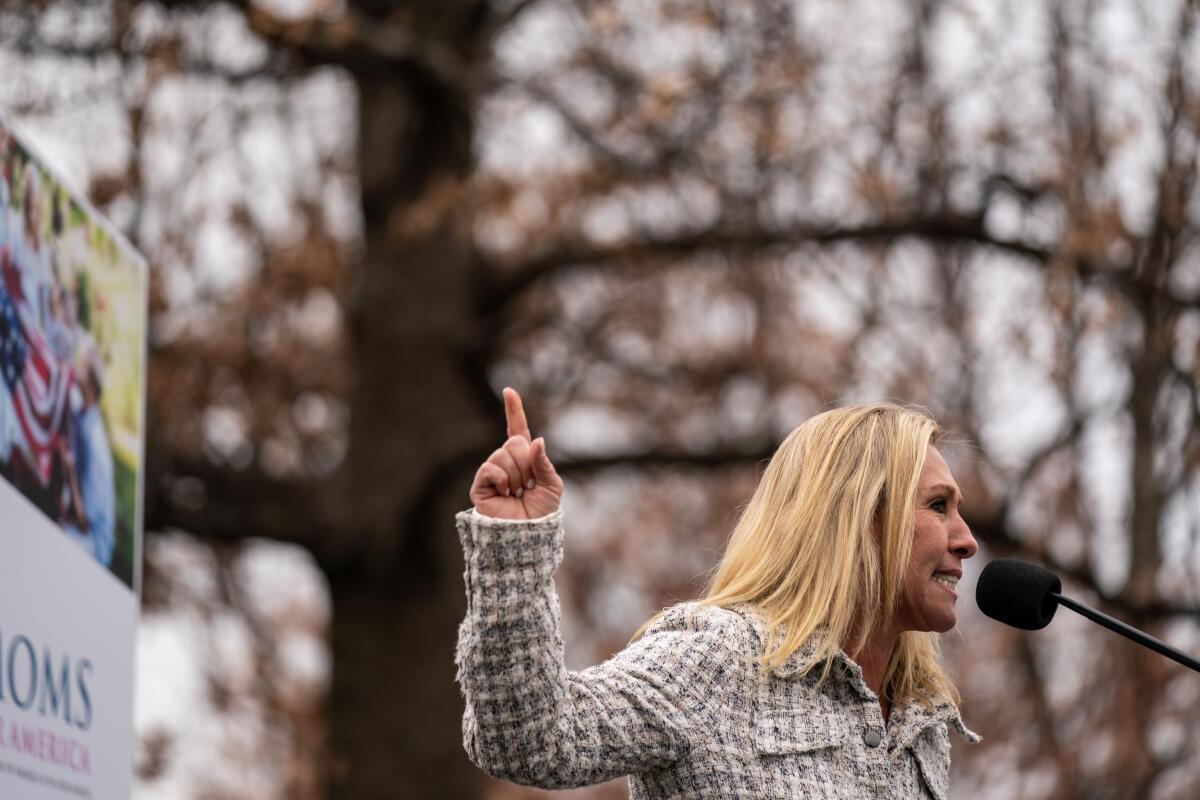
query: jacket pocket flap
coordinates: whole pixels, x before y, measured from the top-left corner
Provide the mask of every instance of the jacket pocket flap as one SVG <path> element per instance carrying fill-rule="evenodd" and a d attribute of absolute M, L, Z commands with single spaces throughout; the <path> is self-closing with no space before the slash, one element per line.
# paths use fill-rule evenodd
<path fill-rule="evenodd" d="M 801 753 L 840 746 L 846 742 L 848 734 L 843 720 L 835 716 L 791 711 L 770 711 L 757 714 L 754 729 L 754 744 L 757 751 L 766 754 L 778 754 Z"/>

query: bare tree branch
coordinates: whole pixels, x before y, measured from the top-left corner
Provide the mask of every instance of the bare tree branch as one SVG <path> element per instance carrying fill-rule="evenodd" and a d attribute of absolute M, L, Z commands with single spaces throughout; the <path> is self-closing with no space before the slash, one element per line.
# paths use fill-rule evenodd
<path fill-rule="evenodd" d="M 584 242 L 564 242 L 541 255 L 525 261 L 517 274 L 506 281 L 492 298 L 494 305 L 502 304 L 531 285 L 563 269 L 611 262 L 691 256 L 707 250 L 753 251 L 809 244 L 825 245 L 844 242 L 885 243 L 911 237 L 942 243 L 975 243 L 1015 254 L 1038 263 L 1048 262 L 1053 254 L 1047 249 L 1018 240 L 994 236 L 986 231 L 982 215 L 948 215 L 944 215 L 852 226 L 801 226 L 776 230 L 756 226 L 718 227 L 667 237 L 627 242 L 612 246 L 598 246 Z"/>
<path fill-rule="evenodd" d="M 150 474 L 162 477 L 160 482 L 146 487 L 146 529 L 180 528 L 194 535 L 216 541 L 235 541 L 248 538 L 271 538 L 304 546 L 317 553 L 328 551 L 329 531 L 338 529 L 344 522 L 333 499 L 329 481 L 314 479 L 289 479 L 273 477 L 254 467 L 238 470 L 203 459 L 187 461 L 176 457 L 164 464 L 164 457 L 152 455 L 156 468 Z"/>

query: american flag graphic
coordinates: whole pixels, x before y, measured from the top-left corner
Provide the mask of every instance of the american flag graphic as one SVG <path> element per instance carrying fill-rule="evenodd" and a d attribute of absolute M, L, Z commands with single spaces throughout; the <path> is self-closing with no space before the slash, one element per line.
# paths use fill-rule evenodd
<path fill-rule="evenodd" d="M 0 287 L 0 369 L 22 434 L 15 443 L 14 456 L 19 454 L 44 486 L 49 484 L 54 454 L 63 435 L 71 377 L 70 366 L 58 361 L 36 322 L 21 285 L 20 276 L 11 258 L 3 257 L 3 283 Z"/>

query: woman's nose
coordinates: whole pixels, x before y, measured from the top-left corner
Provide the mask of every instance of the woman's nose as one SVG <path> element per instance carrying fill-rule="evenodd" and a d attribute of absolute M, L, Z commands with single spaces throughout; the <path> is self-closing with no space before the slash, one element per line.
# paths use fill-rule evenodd
<path fill-rule="evenodd" d="M 950 543 L 950 550 L 961 559 L 968 559 L 975 555 L 978 550 L 978 545 L 966 522 L 959 518 L 959 525 L 952 535 Z"/>

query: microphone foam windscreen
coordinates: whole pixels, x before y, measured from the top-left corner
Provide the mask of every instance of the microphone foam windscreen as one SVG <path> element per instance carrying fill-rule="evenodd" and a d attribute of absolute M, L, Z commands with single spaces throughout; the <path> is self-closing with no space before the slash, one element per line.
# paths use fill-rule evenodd
<path fill-rule="evenodd" d="M 1026 630 L 1038 630 L 1049 624 L 1057 609 L 1058 601 L 1050 593 L 1061 593 L 1061 581 L 1055 574 L 1041 566 L 1009 558 L 991 560 L 981 572 L 976 589 L 976 604 L 984 614 L 1003 623 Z"/>

